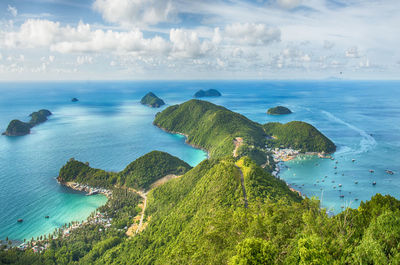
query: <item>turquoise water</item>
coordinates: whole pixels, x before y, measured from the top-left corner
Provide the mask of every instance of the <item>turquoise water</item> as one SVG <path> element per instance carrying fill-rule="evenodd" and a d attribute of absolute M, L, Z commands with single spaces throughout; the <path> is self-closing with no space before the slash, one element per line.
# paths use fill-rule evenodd
<path fill-rule="evenodd" d="M 400 199 L 400 82 L 315 82 L 276 81 L 272 82 L 239 81 L 231 82 L 102 82 L 0 83 L 0 130 L 4 131 L 9 121 L 15 118 L 28 120 L 27 114 L 42 108 L 50 109 L 54 114 L 49 121 L 34 128 L 31 135 L 16 138 L 0 136 L 0 238 L 24 239 L 50 232 L 56 227 L 73 220 L 83 220 L 97 207 L 105 203 L 106 199 L 102 196 L 88 197 L 59 186 L 55 179 L 61 166 L 71 157 L 90 162 L 91 166 L 108 170 L 119 171 L 136 158 L 153 150 L 166 151 L 183 159 L 194 166 L 205 158 L 206 154 L 185 144 L 182 136 L 167 134 L 151 124 L 155 114 L 162 109 L 152 109 L 139 104 L 140 98 L 149 91 L 153 91 L 171 105 L 186 101 L 199 89 L 215 88 L 223 92 L 223 97 L 208 100 L 241 113 L 258 122 L 302 120 L 311 123 L 336 143 L 339 151 L 334 155 L 338 162 L 314 157 L 297 159 L 284 164 L 291 169 L 284 169 L 281 177 L 308 196 L 316 196 L 322 199 L 322 205 L 338 213 L 343 205 L 357 207 L 361 200 L 366 200 L 376 193 L 390 194 Z M 292 115 L 278 116 L 267 116 L 266 109 L 278 105 L 286 105 L 294 111 Z M 81 100 L 77 103 L 69 102 L 72 97 L 77 97 Z M 395 174 L 389 175 L 385 173 L 386 169 L 394 170 Z M 332 187 L 342 183 L 341 192 Z M 17 218 L 24 218 L 24 223 L 16 223 Z M 372 186 L 373 181 L 377 182 L 377 186 Z M 376 170 L 371 175 L 369 169 Z M 47 215 L 51 217 L 47 220 L 43 217 Z"/>

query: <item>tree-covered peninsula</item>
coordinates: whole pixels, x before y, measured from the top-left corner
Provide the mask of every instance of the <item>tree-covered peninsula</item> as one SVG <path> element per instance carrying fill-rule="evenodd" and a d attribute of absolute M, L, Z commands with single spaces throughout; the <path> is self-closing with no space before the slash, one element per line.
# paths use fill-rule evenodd
<path fill-rule="evenodd" d="M 267 114 L 272 115 L 278 115 L 291 114 L 292 112 L 289 108 L 282 106 L 278 106 L 268 109 Z"/>
<path fill-rule="evenodd" d="M 154 94 L 155 93 L 149 92 L 141 99 L 141 104 L 146 105 L 153 108 L 158 108 L 165 104 L 165 102 Z"/>
<path fill-rule="evenodd" d="M 125 169 L 120 172 L 108 172 L 103 170 L 90 167 L 88 163 L 81 162 L 71 158 L 61 169 L 57 180 L 62 183 L 70 182 L 74 182 L 82 184 L 86 184 L 92 186 L 109 188 L 115 186 L 125 186 L 139 190 L 143 189 L 145 190 L 149 188 L 152 183 L 167 175 L 182 175 L 186 172 L 191 169 L 190 165 L 176 157 L 164 152 L 158 151 L 153 151 L 137 159 L 128 165 Z"/>
<path fill-rule="evenodd" d="M 275 123 L 263 125 L 252 121 L 240 114 L 231 111 L 221 106 L 216 105 L 206 101 L 196 100 L 191 100 L 182 104 L 171 106 L 155 116 L 154 124 L 167 131 L 174 133 L 181 133 L 186 135 L 188 143 L 208 150 L 211 156 L 215 158 L 228 155 L 232 155 L 235 147 L 234 143 L 236 138 L 243 139 L 237 151 L 238 156 L 248 155 L 260 164 L 265 163 L 268 155 L 266 154 L 265 145 L 267 144 L 271 147 L 279 146 L 297 148 L 304 152 L 321 152 L 330 153 L 335 151 L 335 146 L 331 141 L 315 128 L 309 124 L 302 122 L 296 122 L 290 123 L 277 129 Z"/>
<path fill-rule="evenodd" d="M 207 90 L 201 90 L 197 91 L 194 95 L 195 98 L 210 97 L 217 97 L 221 96 L 221 94 L 218 90 L 214 89 L 209 89 Z"/>
<path fill-rule="evenodd" d="M 43 109 L 36 112 L 34 112 L 29 115 L 31 118 L 29 122 L 28 123 L 20 121 L 21 120 L 12 120 L 9 124 L 6 130 L 3 134 L 3 135 L 12 136 L 21 136 L 26 135 L 30 133 L 30 129 L 35 126 L 48 120 L 48 116 L 52 115 L 52 114 L 49 110 Z"/>

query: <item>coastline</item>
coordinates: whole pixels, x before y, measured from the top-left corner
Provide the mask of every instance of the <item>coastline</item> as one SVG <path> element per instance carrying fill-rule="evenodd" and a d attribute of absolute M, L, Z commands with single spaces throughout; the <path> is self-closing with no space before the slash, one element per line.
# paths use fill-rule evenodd
<path fill-rule="evenodd" d="M 275 168 L 273 172 L 272 173 L 273 176 L 280 179 L 279 175 L 281 168 L 280 163 L 282 163 L 295 159 L 300 156 L 317 156 L 320 158 L 329 159 L 333 159 L 332 156 L 323 152 L 309 152 L 303 153 L 299 150 L 296 150 L 288 148 L 281 149 L 277 148 L 273 149 L 269 148 L 271 149 L 266 149 L 272 152 L 273 158 L 276 164 L 275 163 Z M 299 194 L 302 198 L 304 195 L 298 190 L 294 188 L 288 183 L 285 181 L 286 184 L 289 188 L 292 191 Z"/>
<path fill-rule="evenodd" d="M 99 194 L 105 195 L 108 198 L 106 199 L 110 199 L 112 195 L 112 191 L 104 188 L 91 187 L 91 186 L 83 184 L 80 184 L 76 182 L 62 182 L 57 180 L 57 181 L 59 184 L 74 190 L 78 191 L 87 192 L 86 196 L 89 196 Z"/>
<path fill-rule="evenodd" d="M 194 148 L 199 149 L 207 153 L 207 159 L 210 159 L 210 154 L 208 150 L 204 148 L 191 143 L 188 140 L 188 135 L 180 132 L 170 131 L 158 125 L 153 123 L 156 126 L 160 129 L 168 133 L 172 134 L 176 134 L 181 135 L 185 137 L 185 143 L 190 146 Z"/>

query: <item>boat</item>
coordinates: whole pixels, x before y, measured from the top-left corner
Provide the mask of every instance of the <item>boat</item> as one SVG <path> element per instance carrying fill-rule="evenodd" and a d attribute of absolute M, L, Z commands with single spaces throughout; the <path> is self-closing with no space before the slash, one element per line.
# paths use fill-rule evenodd
<path fill-rule="evenodd" d="M 357 160 L 353 159 L 352 158 L 352 162 L 355 162 Z"/>
<path fill-rule="evenodd" d="M 358 201 L 358 198 L 355 198 L 355 201 Z"/>
<path fill-rule="evenodd" d="M 324 177 L 327 178 L 327 176 Z"/>
<path fill-rule="evenodd" d="M 337 174 L 337 172 L 333 173 L 336 174 Z"/>
<path fill-rule="evenodd" d="M 376 185 L 376 184 L 375 180 L 372 184 L 372 185 Z"/>
<path fill-rule="evenodd" d="M 336 189 L 336 186 L 333 186 L 333 189 Z"/>
<path fill-rule="evenodd" d="M 374 170 L 370 169 L 369 171 L 370 173 L 374 173 Z"/>
<path fill-rule="evenodd" d="M 47 219 L 50 217 L 48 215 L 44 217 Z"/>
<path fill-rule="evenodd" d="M 18 219 L 17 222 L 21 223 L 22 221 L 23 223 L 23 219 Z"/>
<path fill-rule="evenodd" d="M 337 185 L 340 187 L 342 187 L 342 184 Z"/>
<path fill-rule="evenodd" d="M 336 161 L 336 164 L 338 164 L 338 161 Z"/>
<path fill-rule="evenodd" d="M 394 174 L 394 172 L 390 170 L 385 170 L 386 173 L 392 175 Z"/>
<path fill-rule="evenodd" d="M 340 198 L 344 198 L 344 195 L 340 195 Z"/>
<path fill-rule="evenodd" d="M 353 182 L 356 184 L 358 184 L 358 181 Z"/>
<path fill-rule="evenodd" d="M 325 179 L 321 180 L 323 182 L 326 180 L 323 180 Z"/>
<path fill-rule="evenodd" d="M 337 169 L 337 166 L 335 166 L 334 169 Z"/>

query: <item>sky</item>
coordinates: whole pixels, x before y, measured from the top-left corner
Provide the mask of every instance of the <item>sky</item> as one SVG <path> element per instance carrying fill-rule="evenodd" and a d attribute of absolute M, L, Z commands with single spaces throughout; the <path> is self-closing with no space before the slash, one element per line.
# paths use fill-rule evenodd
<path fill-rule="evenodd" d="M 156 80 L 271 79 L 275 80 L 292 79 L 400 79 L 400 1 L 396 0 L 28 0 L 0 0 L 0 81 L 45 80 Z"/>

